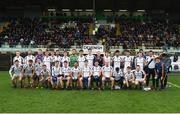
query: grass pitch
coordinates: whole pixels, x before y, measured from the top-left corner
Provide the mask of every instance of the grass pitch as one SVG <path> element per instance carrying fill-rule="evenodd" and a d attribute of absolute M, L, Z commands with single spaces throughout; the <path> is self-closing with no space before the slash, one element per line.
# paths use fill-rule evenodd
<path fill-rule="evenodd" d="M 30 112 L 28 113 L 35 112 L 43 112 L 41 113 L 50 112 L 73 112 L 77 113 L 86 112 L 92 112 L 94 113 L 99 112 L 103 113 L 104 112 L 123 112 L 127 113 L 134 112 L 155 112 L 159 113 L 164 112 L 180 112 L 180 88 L 173 86 L 166 89 L 162 91 L 149 91 L 147 92 L 139 90 L 118 90 L 110 91 L 112 90 L 98 91 L 91 91 L 84 90 L 86 91 L 70 90 L 63 90 L 29 89 L 24 89 L 16 88 L 18 89 L 11 88 L 10 79 L 7 71 L 1 71 L 0 74 L 0 112 Z M 176 76 L 170 76 L 169 82 L 174 83 L 172 84 L 180 85 L 180 77 Z"/>

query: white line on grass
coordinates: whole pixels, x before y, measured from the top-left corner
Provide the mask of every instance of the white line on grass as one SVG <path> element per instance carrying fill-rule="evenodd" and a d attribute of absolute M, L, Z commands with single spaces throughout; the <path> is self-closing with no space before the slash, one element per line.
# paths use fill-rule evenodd
<path fill-rule="evenodd" d="M 172 82 L 166 82 L 169 84 L 177 88 L 180 88 L 180 86 L 176 84 L 170 83 Z"/>

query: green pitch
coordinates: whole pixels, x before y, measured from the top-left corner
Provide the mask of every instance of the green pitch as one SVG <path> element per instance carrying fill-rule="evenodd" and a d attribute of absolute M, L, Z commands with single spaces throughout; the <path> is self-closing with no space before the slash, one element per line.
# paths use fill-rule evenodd
<path fill-rule="evenodd" d="M 147 92 L 138 90 L 124 90 L 112 91 L 108 90 L 104 91 L 88 91 L 66 90 L 58 90 L 24 89 L 19 88 L 15 89 L 11 88 L 10 84 L 10 80 L 8 72 L 0 72 L 0 112 L 78 112 L 134 112 L 180 112 L 180 89 L 174 86 L 170 87 L 165 90 L 161 91 L 151 91 Z M 170 76 L 169 82 L 175 84 L 180 85 L 180 77 L 176 76 Z"/>

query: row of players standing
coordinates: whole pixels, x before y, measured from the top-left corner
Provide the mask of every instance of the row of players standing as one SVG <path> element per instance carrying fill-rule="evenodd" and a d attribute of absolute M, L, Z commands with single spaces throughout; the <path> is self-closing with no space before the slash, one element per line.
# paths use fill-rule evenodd
<path fill-rule="evenodd" d="M 139 52 L 137 57 L 134 57 L 130 56 L 130 52 L 128 51 L 126 51 L 126 55 L 124 56 L 120 56 L 120 54 L 119 50 L 116 51 L 113 57 L 111 57 L 108 51 L 106 51 L 104 56 L 101 56 L 101 53 L 99 52 L 95 55 L 92 54 L 92 49 L 88 49 L 88 53 L 85 57 L 82 50 L 79 51 L 79 55 L 76 54 L 76 50 L 74 49 L 73 48 L 71 56 L 68 57 L 68 53 L 65 50 L 63 56 L 61 56 L 59 50 L 48 52 L 50 51 L 46 50 L 44 55 L 41 49 L 37 52 L 39 53 L 35 56 L 32 55 L 32 51 L 30 50 L 28 51 L 28 55 L 24 58 L 21 57 L 19 51 L 16 52 L 16 56 L 13 59 L 13 61 L 17 60 L 21 63 L 19 64 L 28 64 L 28 61 L 32 59 L 34 64 L 36 61 L 40 61 L 48 67 L 46 68 L 50 71 L 52 71 L 52 66 L 54 66 L 54 62 L 57 61 L 59 62 L 60 67 L 63 67 L 65 61 L 67 62 L 68 66 L 72 68 L 77 61 L 80 69 L 85 70 L 84 67 L 85 60 L 89 61 L 88 62 L 88 66 L 91 68 L 93 67 L 95 62 L 98 62 L 100 67 L 103 67 L 106 63 L 110 64 L 107 66 L 111 66 L 114 71 L 117 68 L 122 69 L 123 72 L 126 73 L 127 67 L 131 67 L 129 68 L 134 69 L 137 67 L 135 66 L 139 66 L 141 71 L 145 71 L 147 75 L 146 82 L 146 86 L 149 86 L 149 82 L 150 76 L 152 76 L 153 86 L 154 88 L 155 86 L 155 78 L 158 78 L 155 75 L 158 70 L 159 73 L 162 69 L 161 65 L 158 66 L 158 64 L 163 64 L 161 61 L 158 63 L 156 63 L 154 53 L 151 51 L 150 51 L 148 56 L 143 55 L 143 52 Z M 166 80 L 164 84 L 160 83 L 162 88 L 166 86 L 167 78 L 164 80 Z M 158 74 L 161 75 L 162 75 L 162 73 Z M 166 68 L 163 69 L 166 70 Z M 156 84 L 156 85 L 160 85 L 158 84 Z M 156 67 L 157 65 L 157 69 Z"/>
<path fill-rule="evenodd" d="M 107 51 L 106 51 L 104 56 L 102 56 L 100 52 L 97 52 L 96 55 L 93 55 L 92 53 L 92 49 L 90 49 L 89 48 L 88 53 L 85 57 L 82 49 L 81 51 L 80 49 L 79 54 L 77 54 L 75 49 L 72 50 L 72 52 L 71 56 L 68 56 L 68 52 L 66 51 L 64 51 L 63 55 L 60 55 L 59 49 L 55 51 L 57 52 L 51 51 L 46 50 L 44 54 L 43 53 L 41 49 L 37 52 L 39 53 L 35 56 L 34 57 L 31 50 L 28 51 L 28 55 L 25 57 L 24 58 L 20 56 L 20 52 L 18 51 L 17 50 L 16 55 L 13 59 L 13 63 L 16 59 L 17 60 L 21 63 L 19 64 L 27 64 L 28 62 L 28 60 L 33 60 L 34 64 L 37 60 L 39 60 L 44 64 L 46 65 L 49 70 L 50 70 L 53 65 L 53 64 L 55 61 L 59 61 L 61 68 L 63 65 L 64 61 L 67 61 L 69 66 L 72 67 L 74 66 L 74 63 L 78 62 L 79 66 L 79 67 L 83 68 L 85 59 L 86 60 L 88 60 L 88 66 L 93 67 L 95 62 L 98 61 L 100 67 L 101 65 L 101 67 L 107 63 L 108 61 L 109 65 L 110 66 L 111 66 L 115 69 L 116 67 L 123 68 L 125 72 L 127 66 L 132 66 L 133 64 L 133 57 L 131 56 L 129 51 L 126 51 L 126 56 L 120 56 L 120 52 L 118 50 L 116 51 L 114 56 L 112 57 L 111 57 L 109 52 Z M 136 65 L 140 65 L 142 69 L 143 68 L 145 60 L 142 55 L 138 54 L 140 55 L 139 58 L 136 59 L 137 61 Z"/>

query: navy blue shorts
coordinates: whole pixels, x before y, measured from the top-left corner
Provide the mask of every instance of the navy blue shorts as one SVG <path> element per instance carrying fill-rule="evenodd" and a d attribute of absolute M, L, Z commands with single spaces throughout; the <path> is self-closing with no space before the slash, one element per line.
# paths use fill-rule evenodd
<path fill-rule="evenodd" d="M 57 82 L 58 78 L 57 80 L 58 77 L 52 77 L 52 82 L 55 82 L 53 83 Z"/>
<path fill-rule="evenodd" d="M 94 76 L 93 79 L 93 81 L 98 82 L 100 79 L 100 77 L 98 76 Z"/>
<path fill-rule="evenodd" d="M 90 77 L 83 77 L 83 81 L 84 83 L 88 83 L 88 78 Z"/>

